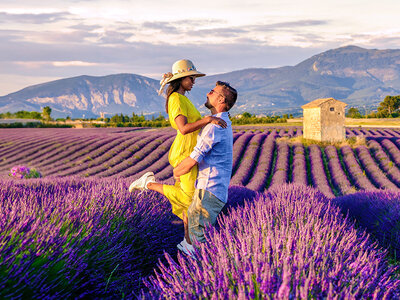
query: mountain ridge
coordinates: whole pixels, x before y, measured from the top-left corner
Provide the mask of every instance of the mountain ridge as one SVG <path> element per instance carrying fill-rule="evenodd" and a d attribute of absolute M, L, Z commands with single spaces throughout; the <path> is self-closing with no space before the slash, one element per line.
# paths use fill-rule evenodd
<path fill-rule="evenodd" d="M 199 78 L 188 96 L 203 114 L 208 112 L 203 105 L 206 99 L 206 94 L 214 85 L 217 80 L 230 82 L 238 91 L 238 102 L 231 113 L 238 113 L 246 111 L 253 113 L 301 112 L 301 106 L 317 98 L 332 97 L 356 107 L 374 107 L 387 95 L 400 94 L 400 49 L 366 49 L 356 46 L 346 46 L 319 53 L 293 66 L 284 66 L 276 68 L 250 68 Z M 123 73 L 103 76 L 93 76 L 83 75 L 62 79 L 27 87 L 19 91 L 0 97 L 0 112 L 23 110 L 33 110 L 40 111 L 43 106 L 51 106 L 55 116 L 88 117 L 97 117 L 103 112 L 109 115 L 118 113 L 129 114 L 133 113 L 156 114 L 163 112 L 165 99 L 157 94 L 159 80 L 135 74 Z"/>

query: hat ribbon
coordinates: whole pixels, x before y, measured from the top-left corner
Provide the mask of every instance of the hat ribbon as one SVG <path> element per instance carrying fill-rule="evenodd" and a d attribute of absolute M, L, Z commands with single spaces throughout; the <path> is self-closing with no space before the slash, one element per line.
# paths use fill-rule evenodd
<path fill-rule="evenodd" d="M 158 90 L 158 95 L 161 95 L 163 92 L 164 88 L 167 83 L 169 79 L 173 77 L 173 75 L 170 71 L 169 73 L 164 73 L 163 76 L 162 80 L 160 82 L 160 86 L 161 84 L 159 91 Z"/>

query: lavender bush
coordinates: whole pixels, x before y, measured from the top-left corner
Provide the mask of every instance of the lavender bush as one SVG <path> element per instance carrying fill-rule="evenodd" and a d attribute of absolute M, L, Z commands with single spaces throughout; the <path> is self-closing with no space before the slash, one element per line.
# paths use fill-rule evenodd
<path fill-rule="evenodd" d="M 328 162 L 328 166 L 333 184 L 340 193 L 342 195 L 348 194 L 350 193 L 354 193 L 356 190 L 351 184 L 342 168 L 337 151 L 335 147 L 330 145 L 325 148 L 325 152 Z"/>
<path fill-rule="evenodd" d="M 259 159 L 257 164 L 253 175 L 250 181 L 246 187 L 253 190 L 258 191 L 262 191 L 266 188 L 268 178 L 271 171 L 272 163 L 274 156 L 275 146 L 276 130 L 268 135 L 261 146 L 260 152 Z"/>
<path fill-rule="evenodd" d="M 355 156 L 353 149 L 349 146 L 345 146 L 340 149 L 342 154 L 343 162 L 347 170 L 350 177 L 355 184 L 358 189 L 365 190 L 371 190 L 376 188 L 370 181 L 366 175 L 363 171 Z"/>
<path fill-rule="evenodd" d="M 391 159 L 396 166 L 397 164 L 397 167 L 400 167 L 400 151 L 393 142 L 388 139 L 385 139 L 381 141 L 381 144 L 384 149 L 390 155 Z"/>
<path fill-rule="evenodd" d="M 139 134 L 135 136 L 130 138 L 122 136 L 117 137 L 111 141 L 100 147 L 94 151 L 87 153 L 81 161 L 74 167 L 67 169 L 68 174 L 75 174 L 79 173 L 83 171 L 87 174 L 87 173 L 91 172 L 94 167 L 104 164 L 104 162 L 110 159 L 132 144 L 142 138 Z"/>
<path fill-rule="evenodd" d="M 373 155 L 379 166 L 385 173 L 391 181 L 393 183 L 398 187 L 400 187 L 400 171 L 396 165 L 394 165 L 390 158 L 383 149 L 381 145 L 376 141 L 371 139 L 368 143 L 369 148 L 372 150 Z"/>
<path fill-rule="evenodd" d="M 396 190 L 397 186 L 389 180 L 386 176 L 380 169 L 375 161 L 371 156 L 369 149 L 366 146 L 362 145 L 356 148 L 357 153 L 360 161 L 366 173 L 376 186 L 383 189 L 389 189 Z"/>
<path fill-rule="evenodd" d="M 313 185 L 319 189 L 323 194 L 329 198 L 335 197 L 329 184 L 327 176 L 324 167 L 321 150 L 319 146 L 313 144 L 308 147 L 309 151 L 310 166 L 311 170 L 311 174 Z"/>
<path fill-rule="evenodd" d="M 273 175 L 271 180 L 270 187 L 283 184 L 287 182 L 288 182 L 289 160 L 290 147 L 289 147 L 288 143 L 284 142 L 278 142 L 277 145 L 277 156 Z"/>
<path fill-rule="evenodd" d="M 308 181 L 307 176 L 307 166 L 305 156 L 304 146 L 300 143 L 295 143 L 293 147 L 292 178 L 292 182 L 296 184 L 298 184 L 307 185 Z"/>
<path fill-rule="evenodd" d="M 82 158 L 86 157 L 90 153 L 112 141 L 112 139 L 103 139 L 99 140 L 94 138 L 93 142 L 84 140 L 85 145 L 82 149 L 78 144 L 77 147 L 80 150 L 74 149 L 67 151 L 70 153 L 63 153 L 62 158 L 53 159 L 51 166 L 47 175 L 55 175 L 53 174 L 62 175 L 68 175 L 69 170 L 78 165 L 82 163 Z"/>
<path fill-rule="evenodd" d="M 170 152 L 166 151 L 164 155 L 145 169 L 141 171 L 134 174 L 134 176 L 126 177 L 130 180 L 136 179 L 140 177 L 145 173 L 149 171 L 152 171 L 155 175 L 157 180 L 159 181 L 163 181 L 173 176 L 172 173 L 172 168 L 169 163 L 168 157 Z"/>
<path fill-rule="evenodd" d="M 121 180 L 86 180 L 72 177 L 66 179 L 4 180 L 0 184 L 0 298 L 37 298 L 128 297 L 134 296 L 142 286 L 141 279 L 150 273 L 157 260 L 162 257 L 163 251 L 167 251 L 173 256 L 176 251 L 176 244 L 183 238 L 182 225 L 172 223 L 176 218 L 170 212 L 170 205 L 166 199 L 154 193 L 133 194 L 127 193 L 127 183 Z"/>
<path fill-rule="evenodd" d="M 260 149 L 260 146 L 263 142 L 267 135 L 260 133 L 253 136 L 249 142 L 247 147 L 246 152 L 236 172 L 231 179 L 231 184 L 236 185 L 241 185 L 245 186 L 249 181 L 253 172 L 257 165 L 258 158 Z"/>
<path fill-rule="evenodd" d="M 363 232 L 356 230 L 352 224 L 342 217 L 340 210 L 319 192 L 309 187 L 294 185 L 282 185 L 263 194 L 258 194 L 253 201 L 248 201 L 245 206 L 230 211 L 229 215 L 222 215 L 218 220 L 220 229 L 210 228 L 206 231 L 207 243 L 198 246 L 194 259 L 179 254 L 176 261 L 166 254 L 167 263 L 160 263 L 154 275 L 148 278 L 145 282 L 147 289 L 143 291 L 143 298 L 196 299 L 258 299 L 262 298 L 275 299 L 388 299 L 400 297 L 400 280 L 393 275 L 394 268 L 388 266 L 384 252 L 378 249 Z"/>
<path fill-rule="evenodd" d="M 164 142 L 163 138 L 156 138 L 153 136 L 149 136 L 144 138 L 137 143 L 132 147 L 115 156 L 109 161 L 105 165 L 105 170 L 101 172 L 96 174 L 96 176 L 106 177 L 112 175 L 117 174 L 130 167 L 140 161 L 154 150 Z"/>
<path fill-rule="evenodd" d="M 355 219 L 360 226 L 364 228 L 376 238 L 382 246 L 390 249 L 396 259 L 400 259 L 400 192 L 396 191 L 370 191 L 366 192 L 360 192 L 334 199 L 334 201 L 341 209 L 344 214 L 349 213 L 350 216 Z"/>
<path fill-rule="evenodd" d="M 234 175 L 238 167 L 243 156 L 248 143 L 250 140 L 254 135 L 253 133 L 249 132 L 238 137 L 233 146 L 233 161 L 232 174 Z"/>
<path fill-rule="evenodd" d="M 174 140 L 174 137 L 169 137 L 153 151 L 151 152 L 138 162 L 130 167 L 118 173 L 113 175 L 113 177 L 126 177 L 134 175 L 146 169 L 150 166 L 154 164 L 160 159 L 162 158 L 164 154 L 168 153 L 171 146 Z"/>

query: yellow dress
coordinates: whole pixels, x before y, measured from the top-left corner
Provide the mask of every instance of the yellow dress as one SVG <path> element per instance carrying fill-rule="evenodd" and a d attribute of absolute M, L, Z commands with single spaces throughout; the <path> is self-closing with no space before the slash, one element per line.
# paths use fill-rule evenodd
<path fill-rule="evenodd" d="M 175 118 L 180 115 L 186 116 L 188 123 L 192 123 L 202 118 L 199 112 L 188 98 L 178 93 L 175 92 L 170 95 L 168 102 L 168 113 L 170 122 L 172 127 L 177 130 L 177 134 L 169 152 L 169 161 L 172 167 L 176 167 L 180 162 L 191 154 L 196 144 L 199 130 L 189 133 L 185 135 L 181 134 L 175 122 Z M 185 210 L 185 214 L 192 200 L 195 189 L 195 181 L 197 177 L 197 164 L 189 173 L 185 174 L 180 177 L 180 182 L 175 183 L 175 185 L 163 185 L 163 190 L 164 194 L 169 200 L 172 206 L 172 212 L 180 218 L 182 219 L 182 214 Z"/>

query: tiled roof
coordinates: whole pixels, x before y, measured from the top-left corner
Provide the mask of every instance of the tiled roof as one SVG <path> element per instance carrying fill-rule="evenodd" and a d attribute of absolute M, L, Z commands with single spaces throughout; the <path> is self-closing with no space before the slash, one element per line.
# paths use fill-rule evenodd
<path fill-rule="evenodd" d="M 337 100 L 333 98 L 320 98 L 322 99 L 317 99 L 310 102 L 300 107 L 304 108 L 302 109 L 307 108 L 314 108 L 319 107 L 324 103 L 328 101 L 333 100 L 340 104 L 343 104 L 341 105 L 346 106 L 347 104 L 341 101 Z"/>

